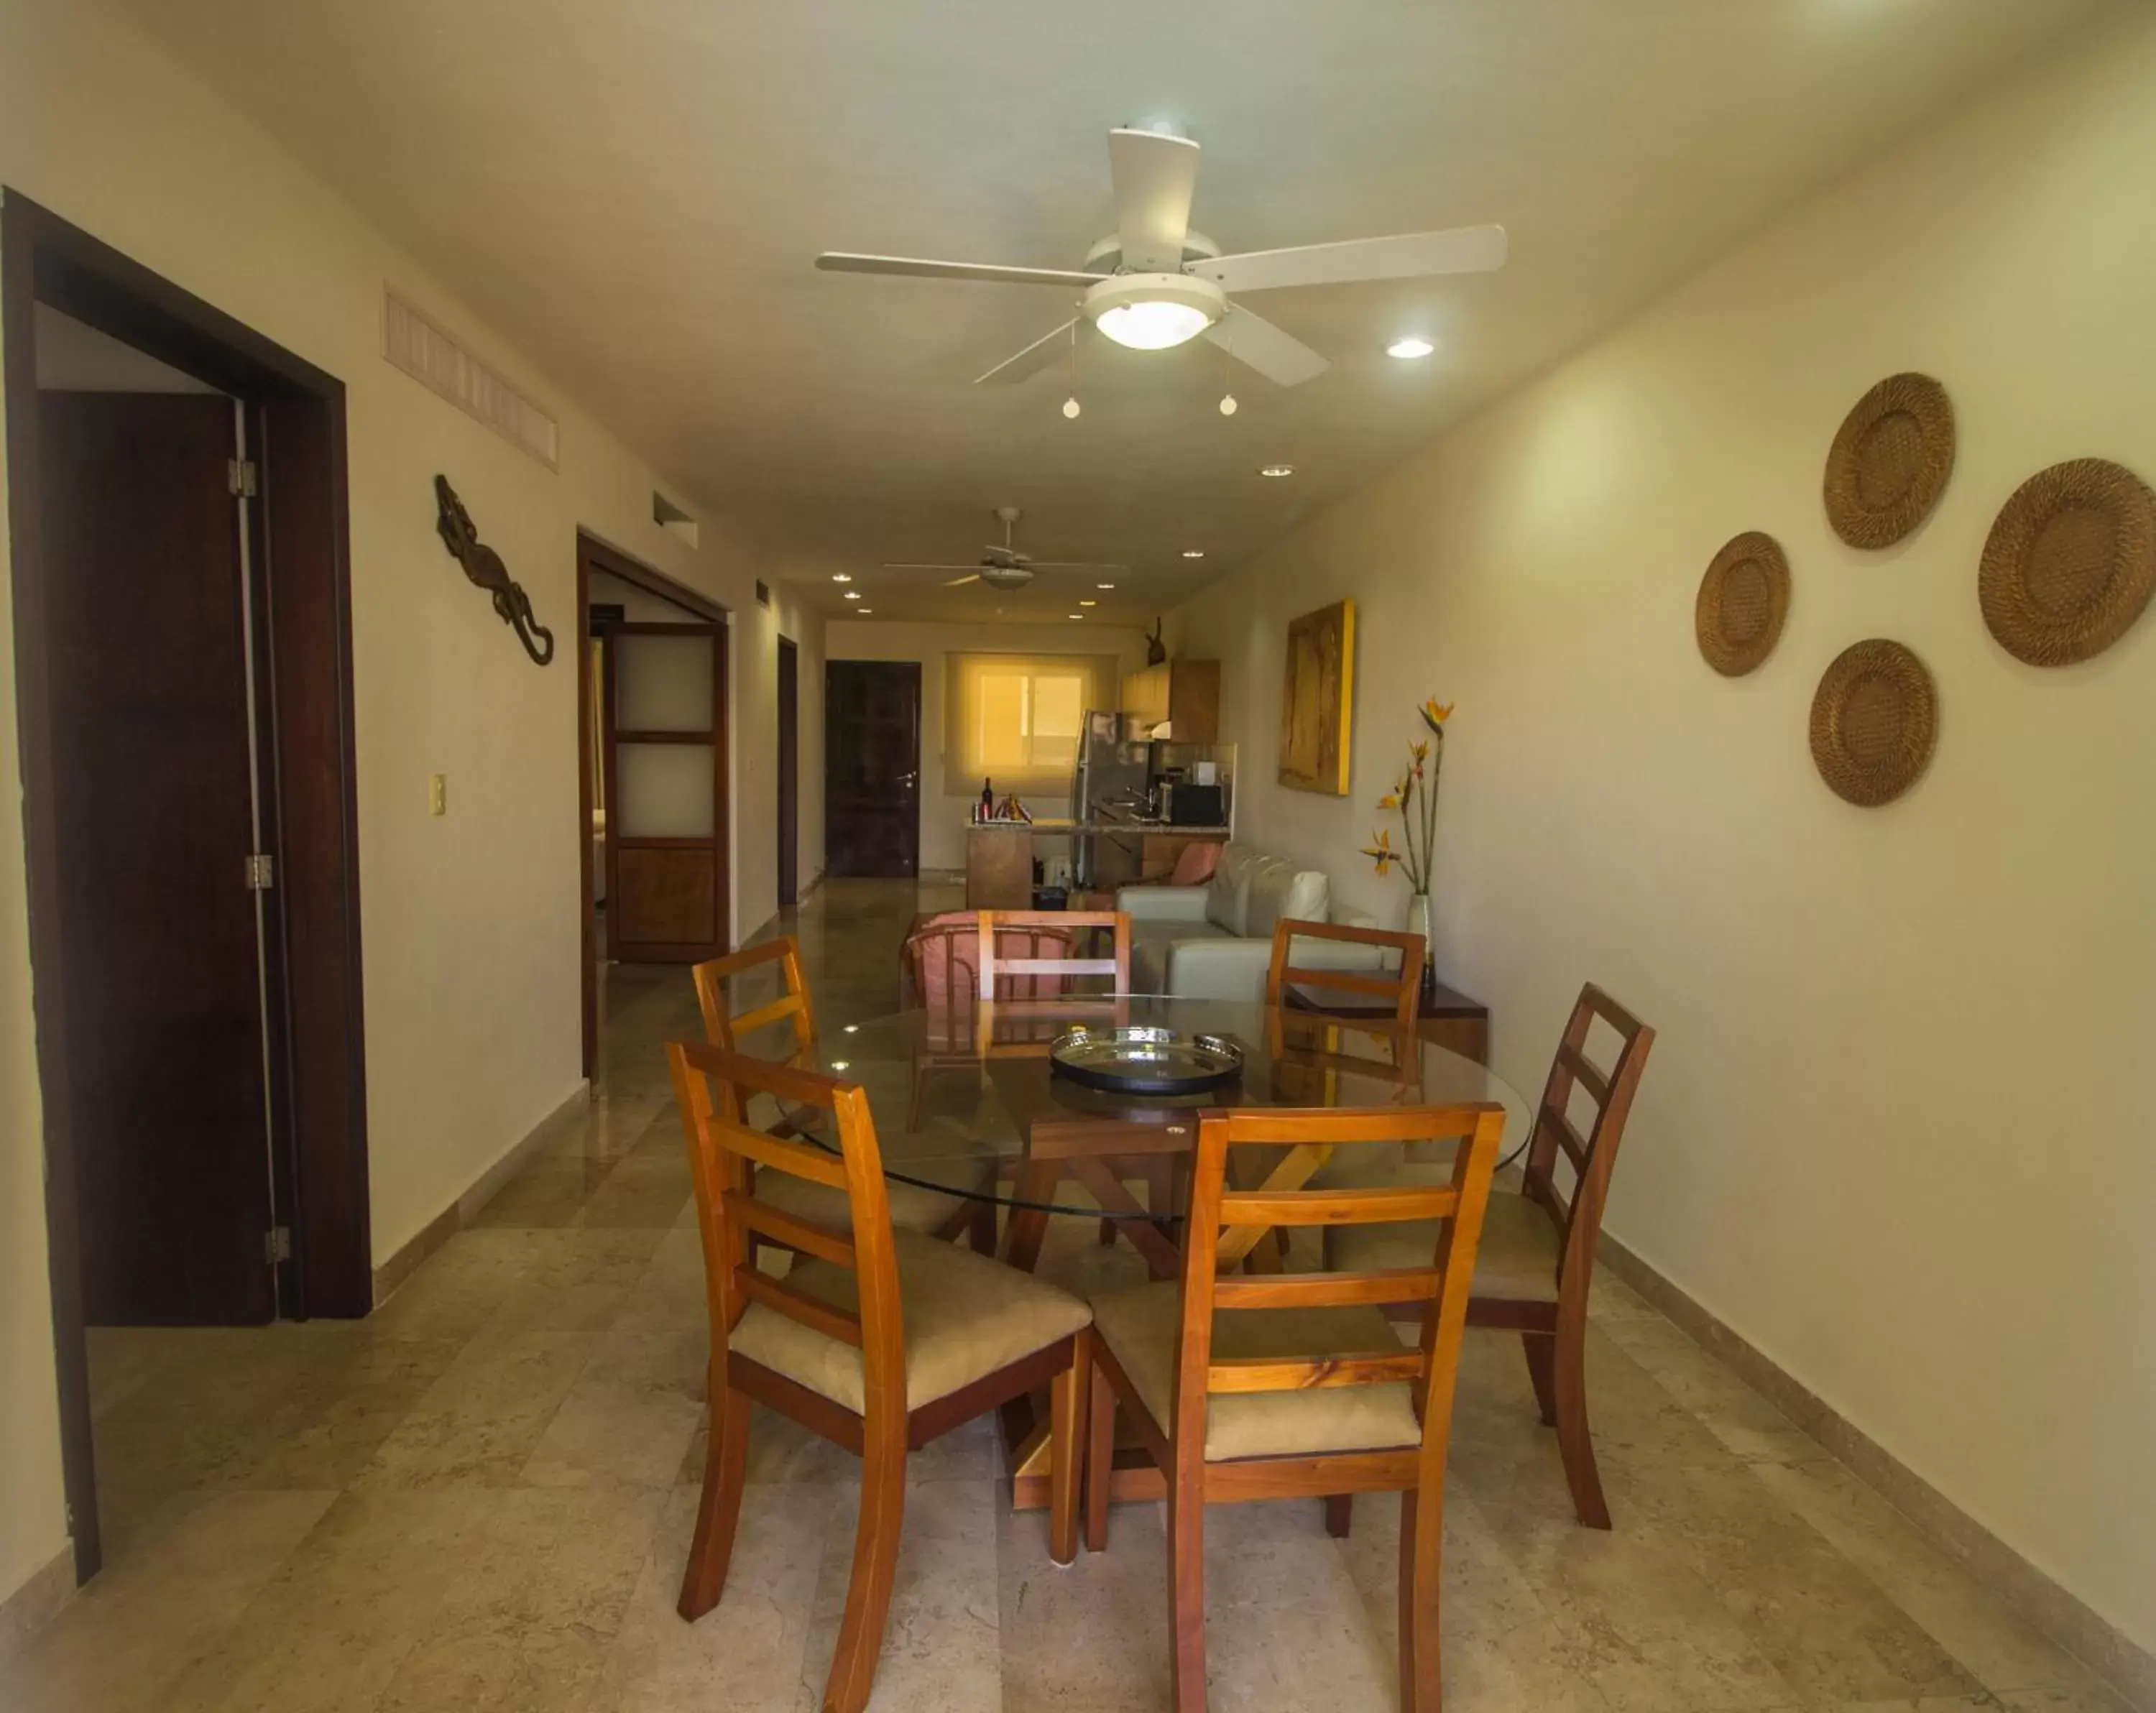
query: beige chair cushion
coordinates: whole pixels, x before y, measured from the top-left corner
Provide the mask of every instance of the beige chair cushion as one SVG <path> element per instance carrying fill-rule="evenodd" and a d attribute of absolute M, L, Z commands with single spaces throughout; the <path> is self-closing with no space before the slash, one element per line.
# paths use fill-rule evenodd
<path fill-rule="evenodd" d="M 909 1166 L 901 1150 L 885 1149 L 886 1163 L 913 1176 L 952 1185 L 948 1192 L 886 1177 L 885 1181 L 892 1225 L 899 1229 L 932 1233 L 938 1232 L 962 1209 L 969 1192 L 978 1196 L 991 1188 L 998 1165 L 993 1154 L 952 1152 L 949 1141 L 938 1138 L 935 1157 Z M 844 1191 L 770 1168 L 758 1168 L 755 1192 L 758 1199 L 786 1213 L 839 1232 L 851 1233 L 851 1208 Z"/>
<path fill-rule="evenodd" d="M 1070 1294 L 993 1259 L 910 1231 L 898 1230 L 894 1234 L 906 1337 L 908 1409 L 919 1408 L 1078 1331 L 1091 1319 L 1086 1304 Z M 729 1348 L 859 1413 L 865 1405 L 861 1351 L 759 1303 L 744 1310 L 729 1341 Z M 803 1261 L 788 1273 L 786 1283 L 812 1297 L 851 1312 L 859 1310 L 858 1275 L 853 1269 L 824 1261 Z"/>
<path fill-rule="evenodd" d="M 1392 1382 L 1283 1392 L 1213 1395 L 1208 1400 L 1205 1453 L 1208 1460 L 1396 1448 L 1420 1443 L 1409 1385 Z M 1092 1300 L 1096 1331 L 1163 1432 L 1170 1426 L 1181 1285 L 1167 1280 L 1105 1294 Z M 1382 1312 L 1371 1308 L 1216 1311 L 1213 1351 L 1217 1358 L 1312 1356 L 1398 1349 L 1402 1341 Z"/>
<path fill-rule="evenodd" d="M 1555 1301 L 1558 1295 L 1556 1273 L 1560 1254 L 1558 1228 L 1542 1206 L 1516 1192 L 1491 1191 L 1477 1253 L 1472 1292 L 1477 1297 Z M 1325 1235 L 1326 1266 L 1332 1270 L 1354 1271 L 1430 1264 L 1439 1235 L 1435 1221 L 1328 1227 Z M 1390 1183 L 1450 1182 L 1450 1166 L 1394 1166 L 1389 1171 L 1353 1173 L 1353 1184 L 1326 1173 L 1330 1187 L 1374 1187 Z"/>

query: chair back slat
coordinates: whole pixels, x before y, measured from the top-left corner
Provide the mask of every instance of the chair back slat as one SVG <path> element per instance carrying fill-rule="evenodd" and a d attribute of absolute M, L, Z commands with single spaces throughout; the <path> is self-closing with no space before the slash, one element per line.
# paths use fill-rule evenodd
<path fill-rule="evenodd" d="M 1119 911 L 1010 911 L 990 910 L 979 912 L 980 994 L 984 999 L 1000 1000 L 1053 997 L 1063 980 L 1075 977 L 1106 977 L 1111 983 L 1111 992 L 1120 994 L 1130 992 L 1131 933 L 1129 915 Z M 1065 949 L 1064 957 L 1044 956 L 1040 945 L 1028 946 L 1021 956 L 1006 956 L 1008 936 L 1014 934 L 1053 936 Z M 1107 930 L 1113 938 L 1111 957 L 1078 956 L 1072 949 L 1078 934 L 1094 930 Z M 1022 980 L 1036 985 L 1033 992 L 1017 991 L 1004 984 Z M 1059 986 L 1042 992 L 1036 984 L 1050 976 L 1058 979 Z"/>
<path fill-rule="evenodd" d="M 1558 1228 L 1561 1249 L 1559 1279 L 1561 1295 L 1582 1303 L 1616 1156 L 1634 1098 L 1655 1039 L 1655 1032 L 1591 982 L 1582 987 L 1556 1050 L 1523 1162 L 1523 1192 L 1548 1212 Z M 1613 1031 L 1619 1043 L 1615 1059 L 1605 1069 L 1587 1057 L 1587 1041 L 1598 1019 Z M 1595 1109 L 1584 1137 L 1572 1118 L 1575 1091 Z M 1555 1167 L 1561 1154 L 1571 1167 L 1573 1177 L 1568 1190 L 1559 1184 Z"/>
<path fill-rule="evenodd" d="M 1450 1187 L 1419 1187 L 1413 1189 L 1386 1190 L 1345 1189 L 1318 1190 L 1232 1191 L 1223 1193 L 1219 1223 L 1228 1226 L 1335 1225 L 1392 1223 L 1450 1218 L 1459 1210 L 1459 1192 Z"/>
<path fill-rule="evenodd" d="M 1214 1296 L 1215 1308 L 1320 1307 L 1377 1305 L 1419 1300 L 1435 1295 L 1440 1280 L 1434 1267 L 1384 1268 L 1362 1271 L 1215 1277 Z"/>
<path fill-rule="evenodd" d="M 829 1230 L 747 1195 L 727 1192 L 725 1198 L 726 1212 L 746 1230 L 783 1247 L 851 1269 L 857 1265 L 855 1249 L 850 1239 L 835 1236 Z"/>
<path fill-rule="evenodd" d="M 675 1041 L 666 1050 L 690 1158 L 706 1266 L 715 1372 L 724 1369 L 728 1339 L 744 1310 L 752 1302 L 862 1350 L 865 1414 L 906 1408 L 903 1324 L 892 1229 L 880 1152 L 865 1091 L 858 1085 L 704 1043 Z M 752 1231 L 798 1247 L 856 1273 L 858 1311 L 850 1315 L 756 1270 L 749 1263 L 747 1240 Z M 850 1232 L 833 1229 L 757 1201 L 753 1166 L 840 1188 L 847 1197 Z M 778 1138 L 747 1126 L 741 1117 L 750 1100 L 760 1095 L 816 1116 L 834 1137 L 831 1148 Z"/>
<path fill-rule="evenodd" d="M 865 1334 L 860 1317 L 808 1295 L 782 1281 L 745 1264 L 735 1268 L 733 1280 L 734 1289 L 749 1301 L 758 1302 L 824 1335 L 858 1347 L 864 1346 Z"/>
<path fill-rule="evenodd" d="M 1422 936 L 1367 928 L 1350 925 L 1284 918 L 1276 922 L 1266 991 L 1267 1004 L 1278 1008 L 1286 1003 L 1290 988 L 1328 990 L 1387 999 L 1392 1003 L 1395 1023 L 1404 1029 L 1414 1021 L 1427 947 Z M 1387 972 L 1299 966 L 1292 962 L 1292 946 L 1297 940 L 1388 947 L 1399 954 L 1397 968 Z"/>
<path fill-rule="evenodd" d="M 1208 1110 L 1200 1120 L 1189 1197 L 1178 1339 L 1172 1433 L 1179 1443 L 1189 1433 L 1203 1444 L 1207 1398 L 1213 1394 L 1407 1382 L 1414 1387 L 1424 1435 L 1421 1455 L 1442 1459 L 1477 1244 L 1504 1123 L 1502 1105 L 1477 1103 L 1444 1106 Z M 1230 1191 L 1226 1187 L 1229 1151 L 1235 1146 L 1293 1142 L 1313 1146 L 1458 1138 L 1450 1183 L 1337 1191 Z M 1314 1358 L 1213 1359 L 1214 1310 L 1306 1310 L 1382 1300 L 1424 1302 L 1422 1336 L 1414 1348 L 1327 1353 Z M 1222 1279 L 1222 1255 L 1253 1228 L 1365 1222 L 1438 1222 L 1430 1266 L 1389 1269 L 1382 1274 L 1270 1274 L 1257 1279 Z"/>
<path fill-rule="evenodd" d="M 741 1037 L 783 1020 L 791 1020 L 797 1048 L 809 1046 L 816 1039 L 816 1018 L 799 946 L 791 936 L 783 936 L 693 966 L 692 975 L 709 1044 L 731 1050 L 737 1047 Z M 784 990 L 778 997 L 739 1013 L 730 1013 L 727 985 L 732 980 L 776 964 Z"/>
<path fill-rule="evenodd" d="M 1273 1357 L 1215 1359 L 1209 1366 L 1206 1385 L 1209 1394 L 1310 1390 L 1420 1380 L 1426 1362 L 1420 1351 L 1395 1347 L 1392 1350 L 1343 1353 L 1317 1358 Z"/>

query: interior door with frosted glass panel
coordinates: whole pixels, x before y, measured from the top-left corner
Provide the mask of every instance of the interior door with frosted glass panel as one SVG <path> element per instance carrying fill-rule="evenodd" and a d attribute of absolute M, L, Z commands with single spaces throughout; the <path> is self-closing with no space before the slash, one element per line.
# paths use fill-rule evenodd
<path fill-rule="evenodd" d="M 608 951 L 611 958 L 628 962 L 697 962 L 729 949 L 726 718 L 726 626 L 719 623 L 630 623 L 611 626 L 606 636 L 605 782 Z"/>

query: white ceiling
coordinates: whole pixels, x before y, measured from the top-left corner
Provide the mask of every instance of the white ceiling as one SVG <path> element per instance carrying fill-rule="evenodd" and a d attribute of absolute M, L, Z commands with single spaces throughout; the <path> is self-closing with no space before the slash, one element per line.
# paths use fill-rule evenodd
<path fill-rule="evenodd" d="M 818 581 L 847 569 L 879 618 L 1060 618 L 1076 592 L 1050 580 L 1004 597 L 875 570 L 883 559 L 972 561 L 1004 502 L 1024 508 L 1018 543 L 1039 557 L 1129 562 L 1100 618 L 1149 617 L 1643 303 L 1789 205 L 2092 11 L 2095 0 L 140 0 L 136 15 L 407 244 L 673 480 L 724 510 L 786 577 Z M 971 378 L 1069 315 L 1059 290 L 822 274 L 811 263 L 824 248 L 1070 268 L 1113 225 L 1105 146 L 1111 126 L 1164 119 L 1204 145 L 1193 223 L 1232 252 L 1495 220 L 1510 228 L 1512 259 L 1496 275 L 1268 292 L 1253 306 L 1332 359 L 1332 372 L 1290 392 L 1239 370 L 1234 418 L 1217 413 L 1226 364 L 1209 344 L 1147 355 L 1096 341 L 1080 360 L 1081 418 L 1065 421 L 1060 372 L 1009 388 L 973 388 Z M 1426 363 L 1392 362 L 1381 345 L 1403 329 L 1440 341 Z M 1296 466 L 1287 481 L 1261 481 L 1255 466 L 1277 458 Z"/>

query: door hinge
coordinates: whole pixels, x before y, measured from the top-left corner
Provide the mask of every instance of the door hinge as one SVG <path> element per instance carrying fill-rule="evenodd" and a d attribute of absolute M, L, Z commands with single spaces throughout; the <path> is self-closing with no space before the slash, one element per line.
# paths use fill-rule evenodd
<path fill-rule="evenodd" d="M 258 491 L 258 471 L 256 464 L 251 459 L 234 459 L 228 460 L 228 485 L 229 493 L 237 497 L 254 497 Z"/>
<path fill-rule="evenodd" d="M 265 1233 L 264 1243 L 265 1262 L 273 1265 L 290 1261 L 293 1255 L 293 1245 L 290 1228 L 278 1224 Z"/>
<path fill-rule="evenodd" d="M 245 882 L 247 890 L 253 891 L 264 891 L 273 889 L 275 883 L 274 859 L 270 854 L 250 854 L 246 859 Z"/>

